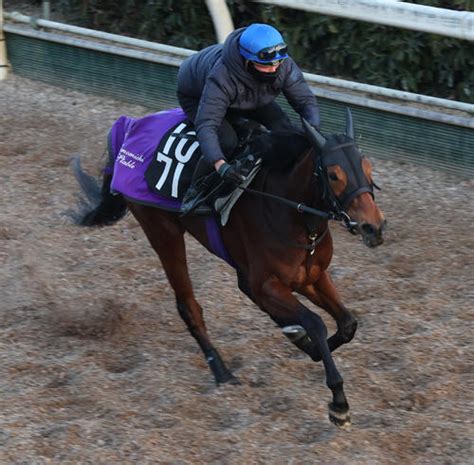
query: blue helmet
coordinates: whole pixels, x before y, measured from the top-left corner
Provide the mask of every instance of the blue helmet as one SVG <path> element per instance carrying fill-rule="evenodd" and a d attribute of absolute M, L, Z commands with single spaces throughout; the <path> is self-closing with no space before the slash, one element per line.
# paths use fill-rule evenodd
<path fill-rule="evenodd" d="M 288 57 L 287 51 L 287 47 L 280 32 L 270 25 L 255 23 L 246 28 L 240 37 L 239 42 L 239 50 L 241 55 L 247 60 L 264 64 L 270 63 L 284 59 Z"/>

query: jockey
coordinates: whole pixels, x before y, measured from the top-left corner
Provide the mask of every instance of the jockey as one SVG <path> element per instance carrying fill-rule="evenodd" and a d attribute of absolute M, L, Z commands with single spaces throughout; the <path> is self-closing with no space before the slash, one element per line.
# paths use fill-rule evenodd
<path fill-rule="evenodd" d="M 236 166 L 229 162 L 229 157 L 238 145 L 238 138 L 231 122 L 239 117 L 254 120 L 270 130 L 280 130 L 289 129 L 293 126 L 288 117 L 274 100 L 281 92 L 297 113 L 318 129 L 320 125 L 319 109 L 315 98 L 304 78 L 301 71 L 287 52 L 287 47 L 280 32 L 270 25 L 256 23 L 247 27 L 236 30 L 229 35 L 224 44 L 219 44 L 208 47 L 186 59 L 179 68 L 177 98 L 187 116 L 194 124 L 202 152 L 202 161 L 198 165 L 194 178 L 196 180 L 211 172 L 213 167 L 225 181 L 238 185 L 243 179 Z M 192 186 L 186 196 L 188 200 L 197 194 L 196 188 Z"/>

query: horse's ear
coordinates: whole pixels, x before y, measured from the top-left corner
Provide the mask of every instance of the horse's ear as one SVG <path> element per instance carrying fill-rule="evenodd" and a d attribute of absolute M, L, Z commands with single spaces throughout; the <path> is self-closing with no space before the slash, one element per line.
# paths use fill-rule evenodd
<path fill-rule="evenodd" d="M 355 140 L 355 136 L 354 129 L 352 114 L 349 108 L 346 108 L 346 129 L 345 131 L 347 136 L 352 139 Z"/>
<path fill-rule="evenodd" d="M 302 120 L 303 126 L 307 135 L 312 143 L 322 149 L 326 143 L 326 138 L 317 130 L 304 118 L 302 118 Z"/>

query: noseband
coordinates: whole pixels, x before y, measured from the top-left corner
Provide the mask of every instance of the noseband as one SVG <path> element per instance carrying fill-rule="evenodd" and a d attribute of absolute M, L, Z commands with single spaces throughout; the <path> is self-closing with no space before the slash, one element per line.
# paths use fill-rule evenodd
<path fill-rule="evenodd" d="M 320 154 L 315 156 L 315 170 L 313 174 L 317 179 L 318 185 L 322 186 L 323 192 L 323 199 L 327 199 L 330 206 L 330 211 L 336 220 L 343 222 L 348 230 L 352 234 L 357 234 L 359 230 L 357 222 L 352 220 L 350 216 L 346 211 L 349 206 L 355 197 L 365 192 L 370 193 L 374 199 L 374 190 L 375 184 L 368 181 L 360 165 L 356 166 L 356 162 L 360 162 L 361 158 L 359 151 L 354 141 L 345 136 L 338 136 L 338 138 L 344 137 L 346 140 L 335 145 L 331 143 L 326 144 L 321 150 Z M 347 184 L 345 189 L 340 195 L 336 196 L 329 183 L 327 167 L 331 165 L 338 165 L 347 173 Z"/>

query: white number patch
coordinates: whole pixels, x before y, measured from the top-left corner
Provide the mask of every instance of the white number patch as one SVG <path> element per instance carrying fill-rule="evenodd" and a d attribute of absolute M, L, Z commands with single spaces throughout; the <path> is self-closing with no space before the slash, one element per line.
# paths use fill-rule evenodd
<path fill-rule="evenodd" d="M 172 175 L 171 197 L 178 198 L 178 188 L 181 175 L 185 164 L 189 162 L 194 154 L 199 145 L 196 140 L 182 153 L 189 140 L 188 136 L 195 136 L 195 131 L 183 131 L 188 127 L 182 122 L 169 137 L 162 151 L 157 153 L 156 161 L 166 163 L 163 171 L 155 187 L 159 191 L 166 182 L 169 176 Z M 176 144 L 177 138 L 180 141 Z"/>

